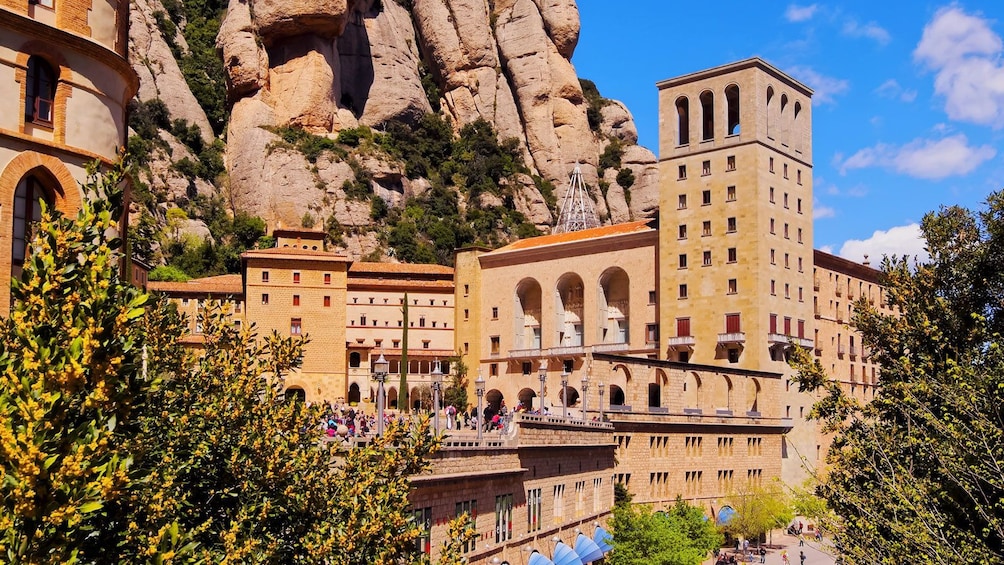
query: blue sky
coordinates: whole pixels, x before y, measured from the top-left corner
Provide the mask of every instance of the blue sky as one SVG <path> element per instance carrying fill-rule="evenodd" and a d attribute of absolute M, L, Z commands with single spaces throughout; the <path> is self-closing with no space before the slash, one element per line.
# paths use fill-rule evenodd
<path fill-rule="evenodd" d="M 814 3 L 795 4 L 739 1 L 698 2 L 578 0 L 582 29 L 573 62 L 580 77 L 594 80 L 603 96 L 623 101 L 634 115 L 641 143 L 658 154 L 657 81 L 754 56 L 761 57 L 813 88 L 813 143 L 816 247 L 859 261 L 868 252 L 874 265 L 884 253 L 924 254 L 917 224 L 927 212 L 953 203 L 979 209 L 989 193 L 1004 186 L 1004 1 L 989 0 L 952 3 L 917 1 Z"/>

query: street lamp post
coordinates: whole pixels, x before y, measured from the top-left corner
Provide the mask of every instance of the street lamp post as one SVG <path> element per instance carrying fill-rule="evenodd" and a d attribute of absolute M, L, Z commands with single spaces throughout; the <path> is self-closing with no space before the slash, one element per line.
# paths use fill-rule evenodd
<path fill-rule="evenodd" d="M 590 381 L 588 373 L 581 381 L 581 383 L 583 402 L 582 400 L 583 408 L 583 421 L 588 421 L 588 392 Z"/>
<path fill-rule="evenodd" d="M 443 380 L 443 375 L 440 364 L 437 360 L 435 368 L 431 374 L 432 382 L 434 421 L 434 429 L 437 435 L 440 433 L 440 421 L 439 417 L 441 389 Z"/>
<path fill-rule="evenodd" d="M 540 389 L 539 402 L 539 407 L 538 411 L 540 415 L 544 415 L 544 394 L 547 375 L 547 364 L 545 360 L 542 360 L 540 365 L 539 372 Z"/>
<path fill-rule="evenodd" d="M 384 387 L 389 370 L 389 363 L 381 353 L 380 357 L 373 363 L 373 378 L 378 382 L 377 399 L 377 435 L 382 437 L 384 430 L 385 392 Z"/>
<path fill-rule="evenodd" d="M 564 370 L 561 375 L 561 387 L 562 415 L 562 419 L 567 419 L 567 385 L 568 381 L 569 373 Z"/>
<path fill-rule="evenodd" d="M 605 383 L 598 383 L 599 403 L 600 403 L 599 410 L 599 419 L 602 423 L 603 419 L 603 409 L 604 401 L 603 401 L 605 389 Z"/>
<path fill-rule="evenodd" d="M 476 393 L 478 400 L 477 424 L 478 428 L 477 433 L 477 440 L 480 442 L 483 436 L 483 399 L 485 392 L 485 381 L 479 372 L 478 377 L 475 382 L 476 389 Z"/>

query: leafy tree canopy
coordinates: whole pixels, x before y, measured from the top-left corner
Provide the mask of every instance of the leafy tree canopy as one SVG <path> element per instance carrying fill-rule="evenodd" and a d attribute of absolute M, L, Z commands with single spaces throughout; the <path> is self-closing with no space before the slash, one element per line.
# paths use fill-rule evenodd
<path fill-rule="evenodd" d="M 723 538 L 712 522 L 703 514 L 702 510 L 678 499 L 668 512 L 654 512 L 646 505 L 616 504 L 611 522 L 614 549 L 605 560 L 612 565 L 699 565 L 713 549 L 721 546 Z"/>

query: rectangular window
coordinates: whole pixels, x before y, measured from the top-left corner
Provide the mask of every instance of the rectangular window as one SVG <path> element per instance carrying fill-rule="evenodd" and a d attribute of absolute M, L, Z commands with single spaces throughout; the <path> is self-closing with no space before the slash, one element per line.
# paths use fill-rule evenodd
<path fill-rule="evenodd" d="M 769 171 L 770 173 L 774 173 L 774 159 L 775 158 L 771 157 L 769 159 Z"/>
<path fill-rule="evenodd" d="M 728 282 L 728 294 L 737 294 L 737 279 L 729 279 Z"/>
<path fill-rule="evenodd" d="M 542 492 L 541 488 L 536 488 L 527 490 L 527 517 L 528 521 L 527 528 L 528 533 L 542 530 Z"/>
<path fill-rule="evenodd" d="M 492 307 L 492 319 L 498 319 L 498 307 Z"/>
<path fill-rule="evenodd" d="M 656 302 L 657 296 L 656 291 L 653 290 L 648 292 L 648 303 L 651 304 L 655 304 Z"/>
<path fill-rule="evenodd" d="M 300 296 L 298 295 L 293 295 L 292 298 L 292 305 L 295 306 L 299 306 L 300 304 Z"/>
<path fill-rule="evenodd" d="M 712 258 L 711 251 L 704 251 L 703 254 L 703 265 L 706 266 L 711 266 L 712 264 Z"/>
<path fill-rule="evenodd" d="M 464 319 L 467 320 L 469 319 L 469 309 L 464 309 Z"/>
<path fill-rule="evenodd" d="M 776 281 L 771 279 L 770 284 L 770 294 L 772 295 L 776 295 Z"/>
<path fill-rule="evenodd" d="M 331 284 L 331 274 L 329 273 L 324 273 L 323 282 L 326 286 Z"/>
<path fill-rule="evenodd" d="M 678 239 L 682 240 L 687 238 L 687 226 L 684 224 L 678 226 Z"/>
<path fill-rule="evenodd" d="M 301 279 L 300 272 L 293 272 L 292 276 L 293 282 L 293 284 L 299 284 Z"/>
<path fill-rule="evenodd" d="M 775 220 L 776 219 L 772 218 L 769 221 L 769 230 L 770 234 L 774 234 L 776 233 L 775 228 Z"/>
<path fill-rule="evenodd" d="M 415 523 L 421 530 L 421 534 L 416 540 L 416 551 L 427 555 L 431 554 L 431 540 L 432 510 L 431 506 L 424 508 L 413 510 L 413 514 Z"/>
<path fill-rule="evenodd" d="M 711 161 L 709 160 L 704 160 L 702 163 L 702 176 L 706 176 L 711 174 Z"/>
<path fill-rule="evenodd" d="M 593 512 L 599 512 L 602 506 L 601 499 L 602 478 L 593 478 Z"/>
<path fill-rule="evenodd" d="M 469 294 L 469 284 L 465 284 L 464 287 L 464 296 L 468 296 Z"/>
<path fill-rule="evenodd" d="M 653 344 L 657 344 L 659 341 L 659 324 L 646 324 L 646 343 Z"/>
<path fill-rule="evenodd" d="M 796 204 L 797 212 L 798 214 L 802 214 L 802 199 L 798 197 Z"/>
<path fill-rule="evenodd" d="M 687 207 L 687 196 L 684 194 L 682 194 L 678 196 L 678 209 L 686 209 Z"/>
<path fill-rule="evenodd" d="M 728 186 L 727 188 L 726 201 L 731 202 L 736 200 L 736 186 Z"/>
<path fill-rule="evenodd" d="M 500 336 L 490 336 L 490 353 L 493 355 L 498 355 L 500 352 Z"/>
<path fill-rule="evenodd" d="M 261 296 L 261 304 L 264 305 L 268 305 L 269 303 L 269 294 L 265 293 L 264 292 Z"/>
<path fill-rule="evenodd" d="M 789 283 L 785 283 L 784 288 L 784 295 L 785 299 L 790 299 L 790 285 Z"/>
<path fill-rule="evenodd" d="M 726 314 L 725 317 L 726 329 L 726 333 L 737 333 L 741 332 L 740 315 L 739 313 L 734 313 L 732 314 Z"/>
<path fill-rule="evenodd" d="M 797 337 L 804 339 L 805 337 L 805 320 L 797 320 Z"/>
<path fill-rule="evenodd" d="M 489 366 L 489 370 L 490 376 L 498 376 L 498 363 L 491 363 Z"/>
<path fill-rule="evenodd" d="M 777 334 L 777 314 L 771 313 L 769 317 L 769 333 L 773 334 Z"/>
<path fill-rule="evenodd" d="M 788 165 L 786 162 L 783 166 L 783 177 L 786 179 L 788 179 Z"/>
<path fill-rule="evenodd" d="M 302 335 L 302 331 L 301 318 L 292 318 L 290 323 L 291 335 Z"/>
<path fill-rule="evenodd" d="M 457 502 L 455 506 L 455 516 L 459 517 L 465 515 L 465 514 L 471 518 L 473 522 L 477 515 L 477 500 L 470 500 L 468 501 Z M 476 549 L 476 541 L 479 536 L 475 535 L 472 539 L 461 546 L 461 550 L 465 553 L 473 551 Z"/>
<path fill-rule="evenodd" d="M 770 262 L 772 265 L 776 264 L 775 256 L 776 254 L 774 249 L 770 249 Z"/>
<path fill-rule="evenodd" d="M 495 508 L 496 519 L 495 524 L 495 543 L 498 544 L 512 539 L 512 526 L 513 494 L 496 495 Z"/>
<path fill-rule="evenodd" d="M 732 171 L 736 170 L 736 160 L 735 156 L 727 156 L 727 161 L 726 170 L 728 171 Z"/>
<path fill-rule="evenodd" d="M 678 180 L 683 180 L 687 178 L 687 176 L 686 165 L 679 165 L 678 170 Z"/>
<path fill-rule="evenodd" d="M 262 271 L 261 276 L 261 282 L 264 283 L 268 283 L 269 281 L 269 271 Z"/>
<path fill-rule="evenodd" d="M 737 263 L 737 248 L 728 248 L 727 253 L 727 259 L 729 263 Z"/>
<path fill-rule="evenodd" d="M 683 269 L 687 268 L 687 255 L 685 254 L 680 254 L 679 257 L 679 269 Z"/>
<path fill-rule="evenodd" d="M 737 220 L 734 216 L 727 219 L 727 233 L 733 233 L 737 231 Z"/>
<path fill-rule="evenodd" d="M 785 239 L 789 239 L 789 225 L 788 223 L 784 223 L 783 230 L 783 236 Z"/>
<path fill-rule="evenodd" d="M 769 202 L 773 204 L 774 203 L 775 203 L 774 191 L 774 187 L 770 187 L 769 190 Z"/>
<path fill-rule="evenodd" d="M 798 298 L 799 302 L 803 302 L 804 301 L 803 294 L 803 287 L 799 287 L 798 290 Z"/>
<path fill-rule="evenodd" d="M 797 184 L 801 185 L 802 183 L 802 179 L 801 170 L 799 169 L 797 170 L 796 171 L 796 180 Z"/>
<path fill-rule="evenodd" d="M 799 243 L 803 243 L 803 232 L 802 228 L 798 228 L 797 233 L 797 242 Z"/>
<path fill-rule="evenodd" d="M 711 221 L 704 221 L 702 224 L 702 236 L 710 236 L 712 235 L 711 226 Z"/>
<path fill-rule="evenodd" d="M 702 205 L 710 205 L 711 203 L 711 191 L 709 190 L 705 190 L 703 191 L 702 192 Z"/>
<path fill-rule="evenodd" d="M 687 285 L 685 284 L 680 284 L 679 287 L 679 298 L 682 299 L 686 299 L 688 295 L 687 294 Z"/>
<path fill-rule="evenodd" d="M 561 484 L 562 485 L 554 485 L 553 490 L 553 513 L 554 517 L 560 520 L 564 514 L 564 497 L 565 485 Z"/>
<path fill-rule="evenodd" d="M 790 256 L 787 252 L 784 255 L 784 268 L 789 270 L 790 266 Z"/>
<path fill-rule="evenodd" d="M 677 318 L 676 322 L 677 326 L 677 337 L 687 337 L 691 336 L 691 330 L 690 317 L 686 318 Z"/>
<path fill-rule="evenodd" d="M 798 260 L 798 270 L 799 272 L 803 272 L 803 262 L 802 257 L 799 257 Z"/>
<path fill-rule="evenodd" d="M 783 196 L 783 207 L 786 209 L 790 208 L 789 207 L 789 197 L 788 193 L 784 193 Z"/>
<path fill-rule="evenodd" d="M 326 307 L 330 307 L 331 301 L 331 297 L 329 296 L 324 296 L 323 299 L 323 306 Z"/>

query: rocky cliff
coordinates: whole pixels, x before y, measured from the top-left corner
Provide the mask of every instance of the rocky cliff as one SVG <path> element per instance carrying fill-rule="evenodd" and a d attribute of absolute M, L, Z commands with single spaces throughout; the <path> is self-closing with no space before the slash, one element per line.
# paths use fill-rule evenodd
<path fill-rule="evenodd" d="M 656 160 L 651 151 L 637 145 L 637 134 L 629 111 L 619 102 L 606 100 L 578 78 L 570 60 L 579 36 L 578 8 L 572 0 L 229 0 L 215 43 L 223 64 L 230 113 L 225 132 L 227 179 L 217 184 L 235 208 L 262 217 L 272 225 L 299 226 L 306 217 L 331 218 L 339 225 L 351 228 L 341 243 L 355 256 L 379 251 L 381 238 L 368 202 L 347 194 L 353 183 L 369 183 L 371 192 L 393 208 L 441 183 L 460 191 L 457 206 L 469 206 L 468 197 L 481 206 L 511 206 L 545 232 L 551 226 L 572 168 L 579 163 L 604 224 L 652 215 L 658 205 Z M 292 128 L 336 142 L 341 131 L 384 131 L 394 124 L 416 125 L 424 115 L 439 112 L 456 131 L 485 119 L 501 139 L 510 139 L 526 167 L 502 181 L 510 192 L 500 197 L 486 192 L 464 193 L 464 181 L 431 180 L 406 169 L 401 156 L 372 143 L 308 155 L 282 134 Z M 143 81 L 140 100 L 161 99 L 173 118 L 183 118 L 211 138 L 210 124 L 187 88 L 174 57 L 184 57 L 184 33 L 166 39 L 160 0 L 136 0 L 132 15 L 132 60 Z M 183 183 L 171 174 L 177 167 L 151 166 L 148 181 L 168 187 Z M 541 178 L 557 187 L 553 195 L 541 194 Z M 188 191 L 200 194 L 210 189 L 192 180 Z"/>

